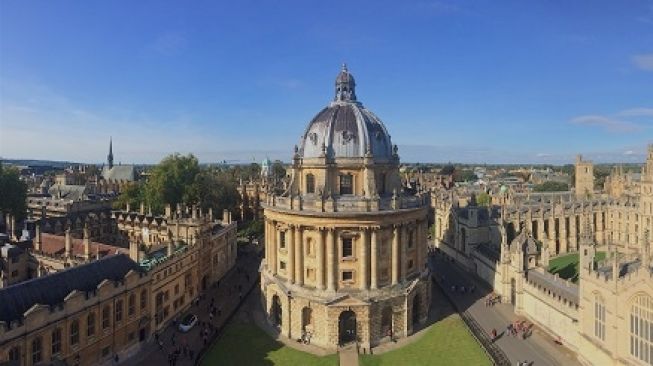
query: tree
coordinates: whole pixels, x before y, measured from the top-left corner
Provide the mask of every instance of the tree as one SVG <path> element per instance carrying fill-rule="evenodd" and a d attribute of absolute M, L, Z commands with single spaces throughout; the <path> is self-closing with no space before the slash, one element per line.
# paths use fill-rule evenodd
<path fill-rule="evenodd" d="M 139 207 L 142 202 L 145 202 L 145 186 L 142 184 L 136 182 L 128 185 L 121 193 L 116 200 L 112 206 L 116 209 L 121 209 L 125 208 L 129 204 L 133 208 Z"/>
<path fill-rule="evenodd" d="M 567 183 L 552 181 L 548 181 L 543 183 L 542 183 L 533 187 L 533 191 L 536 192 L 549 192 L 564 191 L 568 191 L 569 187 Z"/>
<path fill-rule="evenodd" d="M 280 180 L 285 178 L 286 174 L 286 170 L 283 164 L 280 160 L 275 160 L 273 164 L 272 165 L 272 173 L 275 178 Z"/>
<path fill-rule="evenodd" d="M 145 201 L 152 209 L 156 213 L 161 213 L 165 205 L 168 204 L 175 206 L 180 203 L 193 204 L 198 203 L 198 187 L 196 183 L 196 179 L 200 169 L 197 158 L 191 154 L 184 156 L 177 153 L 164 158 L 153 170 L 145 188 Z"/>
<path fill-rule="evenodd" d="M 478 178 L 474 173 L 473 171 L 469 170 L 455 170 L 454 173 L 454 181 L 457 182 L 465 182 L 474 181 L 478 179 Z"/>
<path fill-rule="evenodd" d="M 216 169 L 204 169 L 196 176 L 197 198 L 201 204 L 201 209 L 206 210 L 211 207 L 215 213 L 220 214 L 225 208 L 238 217 L 240 208 L 241 198 L 234 181 L 230 174 Z"/>
<path fill-rule="evenodd" d="M 491 202 L 491 198 L 489 194 L 485 192 L 480 192 L 476 197 L 476 201 L 478 206 L 489 206 Z"/>
<path fill-rule="evenodd" d="M 27 206 L 26 202 L 27 192 L 27 185 L 20 179 L 20 175 L 18 169 L 11 167 L 4 167 L 0 161 L 0 212 L 4 214 L 11 214 L 18 221 L 22 220 L 26 216 Z"/>

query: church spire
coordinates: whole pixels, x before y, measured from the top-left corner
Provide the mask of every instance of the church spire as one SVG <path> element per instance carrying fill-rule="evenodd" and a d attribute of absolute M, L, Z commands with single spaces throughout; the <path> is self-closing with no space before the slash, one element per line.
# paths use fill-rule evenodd
<path fill-rule="evenodd" d="M 109 153 L 107 157 L 108 165 L 108 166 L 110 170 L 113 166 L 113 161 L 112 144 L 112 139 L 110 136 L 110 140 Z"/>
<path fill-rule="evenodd" d="M 335 93 L 334 101 L 356 101 L 355 86 L 355 81 L 353 76 L 348 70 L 346 64 L 343 64 L 341 70 L 336 79 L 335 86 L 336 86 Z"/>

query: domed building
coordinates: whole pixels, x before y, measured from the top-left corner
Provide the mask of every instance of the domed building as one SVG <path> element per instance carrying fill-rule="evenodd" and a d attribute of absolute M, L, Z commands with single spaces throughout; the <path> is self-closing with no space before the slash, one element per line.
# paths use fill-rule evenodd
<path fill-rule="evenodd" d="M 333 349 L 342 344 L 355 341 L 367 350 L 393 337 L 398 338 L 410 335 L 418 324 L 426 320 L 430 301 L 430 290 L 426 260 L 428 193 L 419 191 L 415 194 L 404 193 L 401 185 L 397 147 L 392 144 L 390 135 L 381 120 L 357 100 L 354 78 L 344 65 L 335 82 L 335 99 L 310 121 L 294 151 L 289 186 L 282 195 L 269 195 L 264 207 L 266 256 L 261 269 L 262 301 L 271 323 L 277 327 L 282 335 L 293 339 L 310 338 L 311 344 Z"/>

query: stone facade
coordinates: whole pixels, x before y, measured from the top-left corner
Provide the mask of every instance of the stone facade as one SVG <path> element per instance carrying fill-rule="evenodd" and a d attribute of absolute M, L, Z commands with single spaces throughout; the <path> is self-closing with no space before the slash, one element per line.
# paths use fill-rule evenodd
<path fill-rule="evenodd" d="M 426 267 L 427 214 L 429 205 L 428 194 L 421 191 L 414 195 L 402 193 L 398 167 L 399 158 L 382 123 L 355 100 L 353 77 L 344 69 L 337 77 L 335 101 L 311 121 L 293 158 L 290 184 L 283 195 L 269 195 L 264 205 L 266 255 L 261 272 L 262 303 L 272 324 L 276 325 L 282 335 L 291 338 L 310 338 L 311 343 L 329 349 L 353 340 L 368 349 L 394 337 L 403 337 L 412 333 L 415 326 L 426 320 L 430 299 L 430 289 Z"/>
<path fill-rule="evenodd" d="M 651 252 L 653 227 L 653 145 L 649 145 L 647 158 L 640 179 L 616 196 L 585 190 L 585 194 L 555 193 L 518 195 L 503 191 L 501 199 L 502 207 L 487 208 L 471 206 L 461 207 L 453 192 L 438 192 L 434 195 L 436 212 L 434 245 L 488 283 L 503 300 L 514 305 L 515 313 L 526 317 L 576 352 L 580 361 L 588 365 L 653 365 L 653 272 Z M 564 280 L 547 272 L 551 257 L 577 252 L 580 258 L 578 283 Z M 579 171 L 591 173 L 591 163 L 578 159 L 576 176 L 578 193 Z M 580 187 L 594 187 L 589 176 L 581 179 Z M 596 254 L 600 251 L 609 253 L 605 261 L 596 261 Z"/>

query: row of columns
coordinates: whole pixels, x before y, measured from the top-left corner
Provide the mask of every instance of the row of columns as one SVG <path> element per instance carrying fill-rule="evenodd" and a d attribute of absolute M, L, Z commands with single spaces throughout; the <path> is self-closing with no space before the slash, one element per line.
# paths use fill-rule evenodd
<path fill-rule="evenodd" d="M 426 259 L 427 224 L 424 219 L 413 223 L 414 230 L 411 234 L 408 223 L 395 225 L 392 228 L 391 257 L 391 285 L 395 285 L 406 280 L 408 269 L 408 243 L 411 239 L 416 255 L 414 265 L 417 271 L 421 271 Z M 338 236 L 335 228 L 318 227 L 318 239 L 316 245 L 316 288 L 320 290 L 335 291 L 337 284 L 339 255 L 337 251 L 338 245 Z M 360 290 L 378 289 L 379 283 L 379 275 L 380 227 L 361 227 L 359 241 L 357 245 L 357 256 L 360 264 L 357 271 L 357 283 Z M 290 225 L 283 235 L 287 252 L 287 260 L 286 277 L 289 282 L 300 286 L 304 285 L 304 227 L 297 225 Z M 279 247 L 283 230 L 278 227 L 278 223 L 270 220 L 265 220 L 265 240 L 266 262 L 268 268 L 274 276 L 279 272 Z M 413 239 L 408 238 L 413 234 Z"/>

